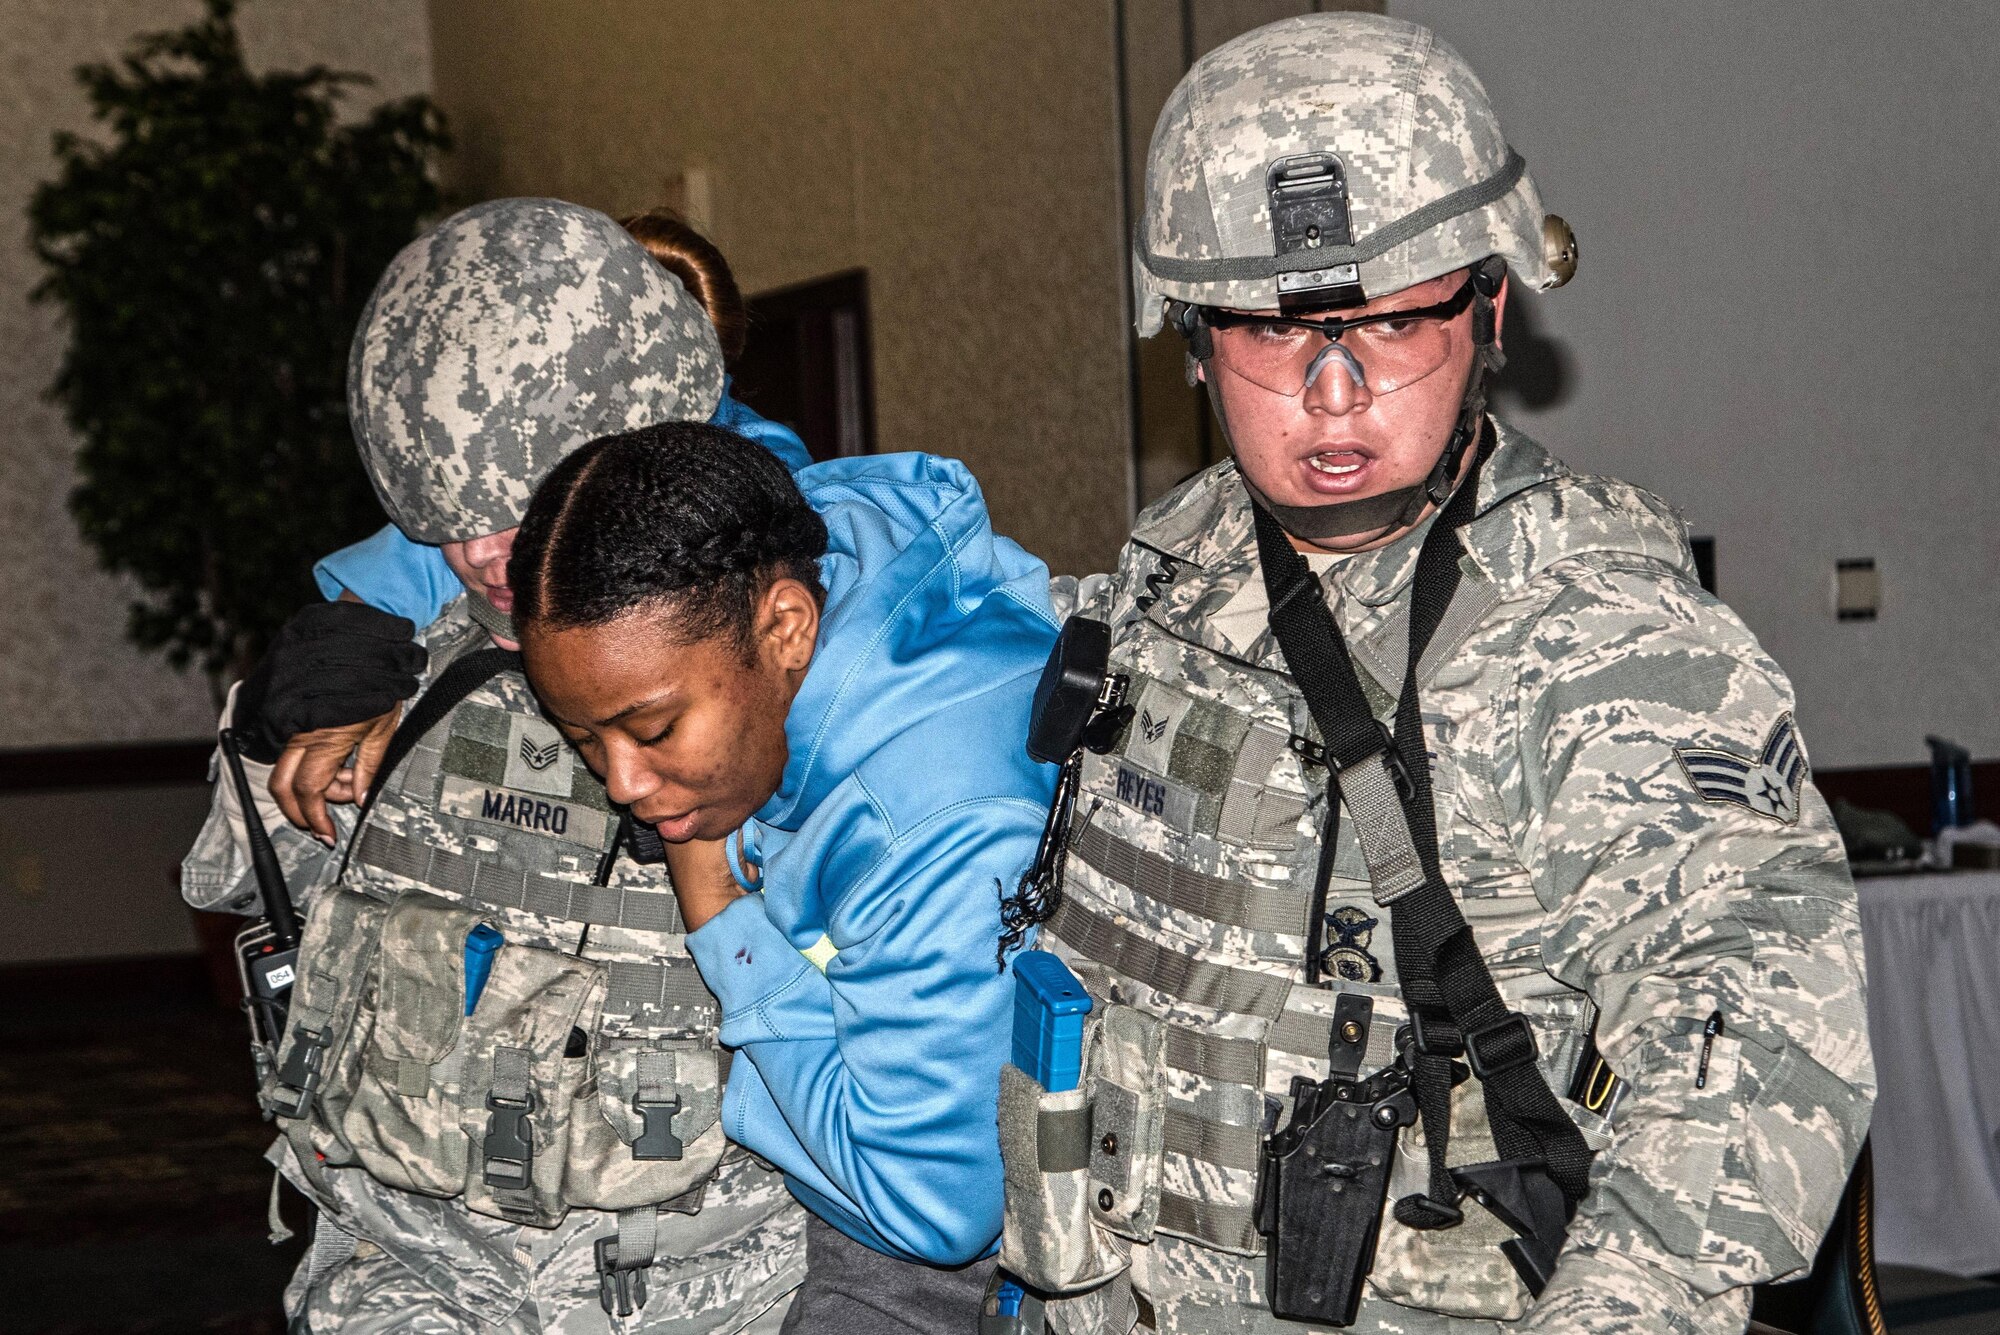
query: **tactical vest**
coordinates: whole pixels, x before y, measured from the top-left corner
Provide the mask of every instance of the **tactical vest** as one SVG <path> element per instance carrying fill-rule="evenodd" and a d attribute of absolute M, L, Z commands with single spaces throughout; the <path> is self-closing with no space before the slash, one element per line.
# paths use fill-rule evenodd
<path fill-rule="evenodd" d="M 1394 1032 L 1405 1018 L 1386 911 L 1376 903 L 1351 812 L 1343 812 L 1327 877 L 1321 959 L 1324 986 L 1302 982 L 1327 799 L 1325 771 L 1311 759 L 1320 740 L 1291 676 L 1177 637 L 1141 600 L 1115 632 L 1111 671 L 1128 675 L 1133 720 L 1108 754 L 1086 756 L 1069 849 L 1066 893 L 1038 943 L 1068 960 L 1096 1002 L 1085 1028 L 1083 1078 L 1075 1091 L 1051 1094 L 1012 1067 L 1002 1073 L 1001 1126 L 1009 1190 L 1001 1263 L 1035 1287 L 1062 1294 L 1098 1287 L 1079 1301 L 1103 1313 L 1066 1315 L 1064 1329 L 1119 1329 L 1132 1300 L 1120 1291 L 1132 1248 L 1164 1233 L 1247 1258 L 1265 1251 L 1254 1221 L 1261 1143 L 1288 1118 L 1291 1077 L 1324 1078 L 1340 994 L 1364 994 L 1374 1005 L 1359 1069 L 1364 1076 L 1392 1064 Z M 1401 1305 L 1469 1318 L 1516 1319 L 1530 1298 L 1497 1245 L 1514 1233 L 1469 1201 L 1462 1225 L 1423 1233 L 1401 1225 L 1385 1207 L 1369 1292 Z M 1540 981 L 1525 991 L 1500 980 L 1509 1005 L 1528 1014 L 1552 1088 L 1565 1090 L 1595 1018 L 1584 995 Z M 1477 1080 L 1453 1091 L 1449 1161 L 1456 1166 L 1496 1157 Z M 1468 580 L 1424 662 L 1425 685 L 1492 604 L 1489 586 Z M 1387 1201 L 1425 1189 L 1428 1153 L 1420 1124 L 1400 1134 Z M 1609 1142 L 1607 1122 L 1564 1100 L 1593 1149 Z M 1386 721 L 1394 699 L 1364 676 L 1371 706 Z M 1438 792 L 1441 829 L 1452 794 Z"/>
<path fill-rule="evenodd" d="M 720 1013 L 687 951 L 676 899 L 663 876 L 623 863 L 600 885 L 619 826 L 601 785 L 539 710 L 521 674 L 508 670 L 484 683 L 417 741 L 353 834 L 345 873 L 316 897 L 307 920 L 285 1040 L 263 1093 L 309 1177 L 324 1185 L 324 1167 L 357 1166 L 390 1187 L 463 1201 L 471 1211 L 550 1228 L 572 1208 L 618 1211 L 669 1203 L 692 1209 L 727 1145 L 718 1122 L 724 1055 L 715 1040 Z M 504 937 L 474 1004 L 467 1007 L 467 937 L 483 923 Z M 485 641 L 477 626 L 457 625 L 431 651 L 439 670 Z"/>

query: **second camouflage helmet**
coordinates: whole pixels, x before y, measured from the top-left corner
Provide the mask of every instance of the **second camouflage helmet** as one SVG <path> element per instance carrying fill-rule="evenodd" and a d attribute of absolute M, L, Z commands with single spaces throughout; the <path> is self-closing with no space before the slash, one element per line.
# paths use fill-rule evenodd
<path fill-rule="evenodd" d="M 1575 268 L 1574 241 L 1562 220 L 1544 214 L 1535 186 L 1502 134 L 1480 82 L 1460 56 L 1421 25 L 1374 15 L 1327 12 L 1280 20 L 1247 33 L 1202 56 L 1180 82 L 1156 123 L 1148 158 L 1144 212 L 1134 242 L 1133 268 L 1139 333 L 1157 333 L 1166 301 L 1254 310 L 1279 307 L 1279 274 L 1310 275 L 1351 263 L 1365 298 L 1383 296 L 1498 254 L 1518 278 L 1539 289 L 1560 285 Z M 1353 243 L 1304 246 L 1281 256 L 1271 206 L 1274 164 L 1310 155 L 1337 157 Z"/>
<path fill-rule="evenodd" d="M 565 455 L 594 438 L 668 420 L 708 420 L 721 398 L 724 372 L 717 336 L 701 305 L 612 219 L 594 210 L 551 199 L 507 199 L 481 204 L 452 216 L 398 253 L 378 283 L 350 347 L 348 407 L 358 447 L 383 506 L 408 537 L 432 544 L 468 539 L 517 526 L 537 485 Z"/>

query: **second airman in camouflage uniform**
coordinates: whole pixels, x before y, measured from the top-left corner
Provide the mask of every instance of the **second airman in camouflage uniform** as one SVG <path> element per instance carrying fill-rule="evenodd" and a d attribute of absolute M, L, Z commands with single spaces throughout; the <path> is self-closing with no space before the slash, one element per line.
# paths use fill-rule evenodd
<path fill-rule="evenodd" d="M 1251 498 L 1270 507 L 1312 567 L 1375 716 L 1389 724 L 1404 684 L 1417 556 L 1446 499 L 1471 486 L 1456 594 L 1416 668 L 1442 871 L 1504 1001 L 1531 1025 L 1548 1087 L 1564 1096 L 1592 1033 L 1624 1095 L 1562 1103 L 1596 1157 L 1547 1288 L 1533 1297 L 1497 1246 L 1514 1234 L 1467 1197 L 1457 1227 L 1408 1228 L 1389 1206 L 1354 1329 L 1371 1332 L 1742 1332 L 1753 1285 L 1809 1266 L 1865 1132 L 1873 1092 L 1854 892 L 1829 810 L 1812 785 L 1787 679 L 1734 614 L 1697 585 L 1682 520 L 1661 501 L 1616 480 L 1578 475 L 1484 411 L 1481 320 L 1498 321 L 1498 269 L 1476 308 L 1324 333 L 1239 321 L 1317 283 L 1284 313 L 1322 320 L 1438 305 L 1498 255 L 1517 284 L 1557 286 L 1575 265 L 1574 241 L 1543 208 L 1468 67 L 1425 29 L 1346 13 L 1289 19 L 1245 35 L 1195 64 L 1155 130 L 1135 262 L 1144 334 L 1177 323 L 1236 454 L 1144 513 L 1113 577 L 1086 582 L 1078 610 L 1109 622 L 1135 716 L 1109 754 L 1086 757 L 1061 902 L 1040 940 L 1068 960 L 1096 997 L 1081 1087 L 1051 1095 L 1010 1069 L 1002 1081 L 1009 1196 L 1003 1266 L 1062 1294 L 1047 1319 L 1069 1334 L 1144 1328 L 1180 1335 L 1312 1329 L 1271 1315 L 1255 1208 L 1261 1143 L 1283 1117 L 1293 1076 L 1325 1077 L 1336 996 L 1373 1000 L 1364 1074 L 1392 1062 L 1391 1032 L 1406 1013 L 1384 890 L 1345 810 L 1329 868 L 1320 869 L 1329 785 L 1314 722 L 1271 627 Z M 1274 245 L 1280 159 L 1336 156 L 1354 233 Z M 1448 1161 L 1459 1166 L 1497 1157 L 1478 1080 L 1452 1093 Z M 1426 1189 L 1426 1146 L 1421 1124 L 1400 1133 L 1388 1202 Z M 1092 1100 L 1088 1157 L 1036 1145 L 1037 1125 Z M 1440 410 L 1397 436 L 1424 394 Z M 1309 941 L 1323 982 L 1306 985 Z M 1410 350 L 1434 338 L 1440 362 Z"/>
<path fill-rule="evenodd" d="M 308 919 L 284 1038 L 261 1094 L 283 1132 L 272 1160 L 321 1209 L 312 1250 L 287 1295 L 297 1328 L 348 1335 L 397 1330 L 549 1332 L 775 1330 L 804 1270 L 804 1215 L 777 1174 L 726 1141 L 717 1114 L 727 1060 L 716 1039 L 720 1016 L 687 951 L 675 897 L 662 868 L 634 864 L 604 790 L 543 715 L 514 658 L 493 647 L 511 631 L 504 612 L 468 591 L 423 631 L 428 689 L 480 653 L 491 668 L 414 745 L 358 825 L 351 806 L 333 813 L 339 837 L 331 850 L 269 812 L 265 821 Z M 571 450 L 597 436 L 665 420 L 706 420 L 722 392 L 721 351 L 701 307 L 609 217 L 555 200 L 503 200 L 461 212 L 404 250 L 381 280 L 355 340 L 349 387 L 361 451 L 386 508 L 407 534 L 432 544 L 463 541 L 516 527 L 536 484 Z M 254 884 L 227 782 L 184 870 L 183 890 L 196 907 L 249 910 Z M 468 984 L 469 944 L 496 945 L 484 985 Z"/>

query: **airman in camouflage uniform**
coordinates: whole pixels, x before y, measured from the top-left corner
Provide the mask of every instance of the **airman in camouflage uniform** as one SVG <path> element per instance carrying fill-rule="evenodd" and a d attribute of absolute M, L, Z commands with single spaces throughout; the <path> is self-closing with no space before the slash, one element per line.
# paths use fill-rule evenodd
<path fill-rule="evenodd" d="M 308 918 L 286 1033 L 260 1095 L 284 1131 L 271 1159 L 321 1209 L 312 1250 L 287 1294 L 295 1325 L 347 1335 L 402 1329 L 542 1332 L 774 1330 L 804 1269 L 804 1216 L 776 1174 L 724 1140 L 717 1104 L 728 1061 L 715 1040 L 719 1017 L 686 949 L 676 901 L 663 870 L 618 856 L 620 821 L 599 784 L 543 716 L 514 658 L 491 647 L 506 618 L 468 595 L 423 632 L 431 687 L 454 666 L 485 652 L 490 670 L 408 753 L 358 827 L 352 806 L 334 812 L 340 838 L 332 850 L 268 813 L 265 821 Z M 385 507 L 408 535 L 434 544 L 516 527 L 537 482 L 573 448 L 601 435 L 663 420 L 707 419 L 722 393 L 721 352 L 699 305 L 608 217 L 554 200 L 505 200 L 465 210 L 404 250 L 381 280 L 354 341 L 349 395 L 360 448 Z M 196 907 L 253 911 L 253 881 L 228 782 L 184 867 L 183 891 Z M 475 1006 L 467 987 L 467 938 L 483 927 L 503 937 Z M 633 1275 L 643 1276 L 647 1299 L 615 1317 L 617 1287 L 636 1298 Z"/>
<path fill-rule="evenodd" d="M 1085 582 L 1078 610 L 1113 626 L 1112 671 L 1129 675 L 1133 720 L 1107 755 L 1086 756 L 1062 899 L 1040 941 L 1069 961 L 1096 998 L 1080 1088 L 1051 1095 L 1011 1068 L 1002 1077 L 1009 1199 L 1002 1265 L 1067 1297 L 1049 1304 L 1050 1326 L 1067 1332 L 1278 1333 L 1311 1328 L 1272 1316 L 1255 1210 L 1260 1145 L 1285 1116 L 1292 1077 L 1325 1078 L 1336 996 L 1373 999 L 1363 1075 L 1393 1062 L 1392 1032 L 1406 1014 L 1388 908 L 1345 804 L 1328 870 L 1320 869 L 1329 785 L 1314 721 L 1271 628 L 1248 484 L 1258 487 L 1313 568 L 1375 716 L 1388 725 L 1404 683 L 1416 559 L 1456 479 L 1474 487 L 1455 596 L 1415 670 L 1442 870 L 1502 997 L 1534 1030 L 1541 1075 L 1563 1096 L 1591 1033 L 1625 1094 L 1562 1104 L 1596 1156 L 1548 1286 L 1533 1298 L 1496 1245 L 1514 1233 L 1468 1199 L 1457 1227 L 1409 1228 L 1388 1207 L 1354 1330 L 1412 1335 L 1477 1332 L 1742 1332 L 1753 1285 L 1809 1266 L 1866 1129 L 1873 1090 L 1854 892 L 1828 807 L 1811 784 L 1787 679 L 1734 614 L 1697 585 L 1682 520 L 1662 502 L 1623 482 L 1578 475 L 1484 411 L 1478 334 L 1457 432 L 1432 479 L 1350 528 L 1333 512 L 1281 506 L 1244 425 L 1225 411 L 1204 311 L 1277 312 L 1285 274 L 1359 287 L 1332 316 L 1501 256 L 1518 284 L 1558 286 L 1575 263 L 1574 241 L 1543 208 L 1465 63 L 1423 28 L 1345 13 L 1291 18 L 1238 38 L 1196 63 L 1155 130 L 1135 262 L 1143 333 L 1177 322 L 1238 456 L 1199 475 L 1142 515 L 1113 577 Z M 1270 164 L 1306 153 L 1336 154 L 1345 172 L 1355 242 L 1274 258 Z M 1367 351 L 1346 352 L 1306 394 L 1312 410 L 1336 417 L 1388 399 Z M 1496 1158 L 1478 1079 L 1451 1094 L 1451 1165 Z M 1035 1146 L 1036 1126 L 1092 1099 L 1088 1157 Z M 1426 1188 L 1423 1125 L 1400 1133 L 1389 1203 Z M 1322 985 L 1305 984 L 1308 940 L 1319 942 Z M 1316 873 L 1325 875 L 1323 921 L 1311 932 Z"/>

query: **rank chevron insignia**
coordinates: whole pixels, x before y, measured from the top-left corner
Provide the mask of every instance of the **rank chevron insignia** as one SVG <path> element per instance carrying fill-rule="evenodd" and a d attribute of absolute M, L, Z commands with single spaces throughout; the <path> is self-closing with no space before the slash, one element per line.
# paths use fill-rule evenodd
<path fill-rule="evenodd" d="M 532 769 L 536 771 L 546 770 L 559 757 L 561 744 L 559 740 L 553 740 L 538 748 L 530 737 L 524 735 L 520 742 L 519 750 L 520 758 Z"/>
<path fill-rule="evenodd" d="M 1792 717 L 1788 712 L 1772 726 L 1759 756 L 1750 759 L 1730 750 L 1686 747 L 1675 747 L 1676 756 L 1693 786 L 1707 801 L 1732 803 L 1789 825 L 1798 819 L 1800 790 L 1809 770 Z"/>
<path fill-rule="evenodd" d="M 1155 720 L 1149 711 L 1141 710 L 1140 727 L 1145 741 L 1149 743 L 1157 742 L 1165 732 L 1171 721 L 1171 717 Z"/>

